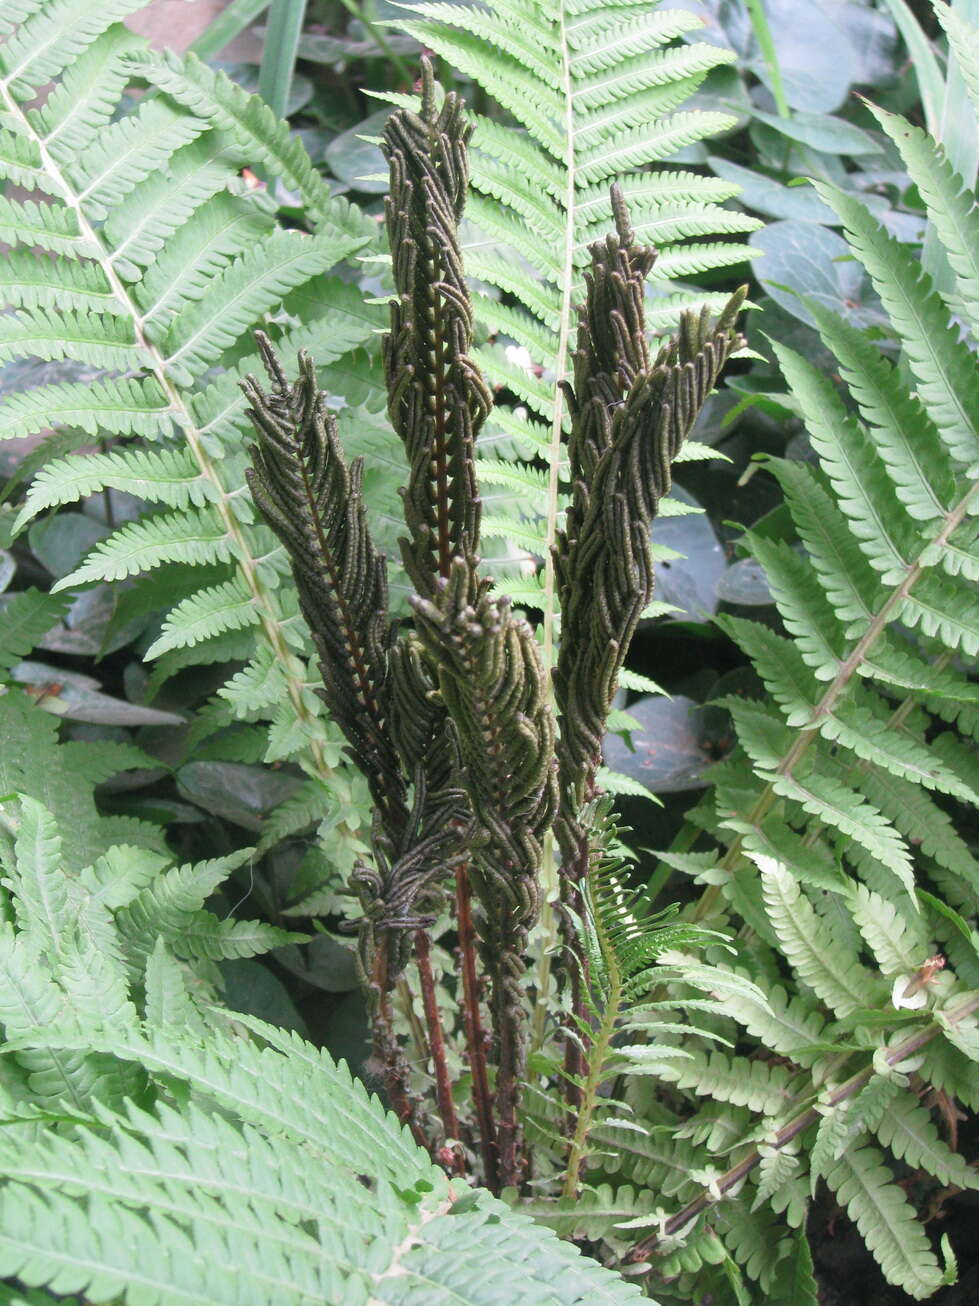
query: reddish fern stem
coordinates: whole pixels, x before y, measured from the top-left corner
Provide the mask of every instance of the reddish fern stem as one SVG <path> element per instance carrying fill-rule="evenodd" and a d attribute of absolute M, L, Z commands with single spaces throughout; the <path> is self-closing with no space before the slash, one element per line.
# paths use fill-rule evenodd
<path fill-rule="evenodd" d="M 430 942 L 426 931 L 420 928 L 415 935 L 415 952 L 435 1082 L 437 1103 L 446 1141 L 459 1139 L 459 1126 L 454 1104 L 446 1057 L 445 1041 L 431 960 Z M 454 1145 L 451 1149 L 450 1165 L 456 1174 L 462 1175 L 466 1169 L 461 1149 Z"/>
<path fill-rule="evenodd" d="M 484 1171 L 484 1183 L 493 1191 L 498 1190 L 498 1169 L 497 1144 L 488 1079 L 486 1055 L 486 1039 L 482 1024 L 476 966 L 476 937 L 472 914 L 470 893 L 465 866 L 456 870 L 457 919 L 463 991 L 463 1011 L 468 1058 L 472 1079 L 472 1091 L 480 1137 L 480 1147 Z"/>
<path fill-rule="evenodd" d="M 409 1093 L 403 1055 L 394 1032 L 394 1022 L 391 1008 L 388 975 L 388 949 L 380 945 L 375 955 L 371 983 L 376 1007 L 372 1022 L 374 1058 L 381 1071 L 388 1102 L 402 1125 L 408 1125 L 416 1142 L 427 1151 L 431 1152 L 431 1145 L 420 1122 L 416 1106 Z"/>

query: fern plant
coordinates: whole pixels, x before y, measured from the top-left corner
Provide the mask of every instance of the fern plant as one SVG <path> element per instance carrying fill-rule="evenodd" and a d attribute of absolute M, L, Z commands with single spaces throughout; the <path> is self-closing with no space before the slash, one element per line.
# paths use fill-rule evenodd
<path fill-rule="evenodd" d="M 703 947 L 716 933 L 676 919 L 677 905 L 655 914 L 638 903 L 626 883 L 627 863 L 607 850 L 617 844 L 617 832 L 609 820 L 609 798 L 600 800 L 591 814 L 592 845 L 582 890 L 583 913 L 579 923 L 583 941 L 583 1016 L 574 1015 L 576 1028 L 571 1036 L 587 1050 L 585 1076 L 577 1081 L 578 1106 L 563 1183 L 563 1198 L 576 1204 L 582 1167 L 588 1155 L 591 1135 L 599 1120 L 609 1129 L 617 1123 L 628 1129 L 631 1123 L 629 1105 L 599 1094 L 605 1084 L 627 1074 L 642 1073 L 651 1051 L 644 1045 L 626 1045 L 621 1040 L 631 1032 L 646 1034 L 645 1016 L 674 1004 L 651 996 L 669 975 L 668 967 L 658 964 L 665 953 L 684 946 Z M 683 975 L 688 983 L 715 991 L 726 984 L 726 977 L 714 967 L 687 968 Z M 748 982 L 742 993 L 765 1004 L 760 991 Z M 722 1010 L 714 1001 L 700 999 L 700 1008 Z M 665 1026 L 672 1033 L 687 1026 Z M 689 1055 L 682 1049 L 671 1050 L 680 1057 Z M 666 1055 L 661 1047 L 653 1056 Z"/>
<path fill-rule="evenodd" d="M 129 612 L 166 614 L 148 652 L 156 685 L 185 666 L 224 662 L 244 664 L 208 715 L 212 731 L 236 717 L 270 722 L 267 760 L 295 759 L 308 771 L 309 784 L 277 822 L 285 832 L 350 803 L 350 774 L 337 773 L 337 739 L 308 684 L 308 645 L 273 537 L 254 521 L 243 488 L 242 426 L 248 420 L 236 380 L 255 363 L 252 328 L 263 323 L 285 342 L 310 342 L 325 364 L 369 338 L 375 324 L 356 289 L 327 274 L 339 260 L 368 247 L 376 228 L 345 201 L 332 199 L 299 143 L 259 100 L 195 60 L 154 55 L 117 20 L 140 6 L 129 0 L 87 7 L 39 2 L 5 7 L 0 48 L 0 178 L 26 189 L 35 199 L 0 198 L 0 236 L 13 247 L 0 268 L 0 298 L 10 310 L 3 318 L 0 359 L 36 358 L 58 361 L 65 379 L 6 395 L 0 407 L 4 439 L 56 429 L 29 463 L 35 475 L 17 524 L 20 529 L 43 511 L 102 492 L 123 491 L 146 505 L 140 518 L 116 527 L 57 588 L 65 590 L 140 577 L 123 602 Z M 257 166 L 299 196 L 312 231 L 285 230 L 264 191 L 250 189 L 242 170 Z M 334 844 L 341 869 L 349 869 L 361 843 L 352 826 L 339 826 Z M 127 86 L 150 84 L 155 93 L 133 100 Z M 99 451 L 73 452 L 99 439 Z M 36 97 L 53 80 L 43 104 Z"/>
<path fill-rule="evenodd" d="M 2 851 L 4 920 L 0 923 L 0 1019 L 5 1039 L 0 1075 L 0 1274 L 34 1306 L 48 1306 L 77 1294 L 89 1302 L 225 1303 L 236 1299 L 278 1306 L 320 1301 L 401 1305 L 417 1302 L 624 1303 L 640 1300 L 638 1289 L 586 1259 L 486 1193 L 448 1178 L 346 1068 L 301 1040 L 269 1025 L 216 1008 L 206 978 L 207 961 L 281 942 L 278 930 L 244 936 L 243 924 L 203 919 L 199 904 L 250 849 L 218 862 L 161 871 L 161 858 L 130 848 L 109 848 L 90 868 L 68 869 L 57 824 L 40 802 L 25 798 L 4 804 Z"/>
<path fill-rule="evenodd" d="M 891 319 L 888 347 L 815 304 L 808 305 L 839 370 L 840 386 L 784 345 L 774 348 L 813 447 L 814 463 L 771 459 L 801 546 L 749 533 L 745 542 L 764 569 L 784 630 L 733 617 L 719 621 L 751 658 L 767 696 L 727 701 L 741 748 L 715 769 L 713 788 L 689 818 L 702 850 L 663 853 L 664 862 L 705 888 L 690 918 L 717 928 L 742 923 L 736 963 L 708 949 L 708 961 L 759 988 L 767 1005 L 745 994 L 725 993 L 723 1014 L 700 1017 L 709 1039 L 728 1039 L 732 1052 L 650 1017 L 648 1069 L 688 1097 L 672 1105 L 643 1078 L 626 1098 L 651 1133 L 633 1143 L 619 1134 L 595 1160 L 577 1221 L 643 1269 L 656 1293 L 674 1301 L 743 1275 L 776 1301 L 789 1300 L 811 1196 L 821 1181 L 851 1218 L 888 1280 L 923 1299 L 955 1273 L 948 1246 L 943 1266 L 925 1230 L 908 1174 L 925 1187 L 975 1188 L 975 1170 L 956 1149 L 956 1104 L 976 1111 L 979 866 L 952 813 L 977 801 L 975 687 L 968 670 L 979 643 L 975 599 L 979 562 L 975 524 L 979 446 L 975 249 L 979 230 L 977 206 L 932 139 L 899 117 L 870 106 L 919 190 L 955 275 L 948 300 L 935 290 L 910 251 L 887 234 L 859 201 L 828 184 L 816 183 L 819 196 L 837 212 L 854 255 L 866 269 Z M 697 1012 L 697 997 L 678 957 L 668 996 Z M 636 1198 L 638 1185 L 665 1194 L 652 1211 Z M 630 1248 L 628 1230 L 644 1223 L 655 1231 Z"/>
<path fill-rule="evenodd" d="M 555 549 L 572 494 L 566 450 L 572 424 L 566 388 L 573 374 L 577 321 L 592 244 L 606 227 L 609 186 L 619 185 L 637 239 L 657 246 L 647 323 L 656 335 L 666 335 L 684 309 L 719 311 L 728 299 L 685 281 L 695 275 L 729 267 L 751 255 L 747 245 L 726 238 L 754 230 L 757 220 L 723 206 L 736 187 L 663 162 L 677 151 L 735 124 L 727 113 L 682 107 L 711 70 L 730 60 L 730 53 L 704 43 L 677 43 L 703 25 L 698 16 L 658 4 L 520 3 L 506 1 L 475 9 L 438 2 L 408 6 L 412 15 L 398 24 L 462 72 L 502 107 L 510 122 L 474 114 L 472 185 L 464 249 L 468 273 L 483 283 L 473 297 L 474 313 L 490 340 L 474 353 L 489 382 L 516 397 L 516 406 L 495 405 L 482 435 L 478 468 L 483 498 L 482 533 L 493 551 L 496 585 L 516 601 L 541 614 L 538 629 L 546 666 L 556 659 L 561 608 Z M 545 839 L 542 924 L 535 942 L 535 983 L 541 998 L 534 1016 L 533 1046 L 544 1045 L 560 893 L 554 839 Z M 705 447 L 687 439 L 676 455 L 680 460 L 708 457 Z M 605 770 L 602 783 L 626 791 L 630 781 Z M 692 509 L 669 499 L 662 510 L 680 515 Z M 633 688 L 657 689 L 651 682 L 635 678 Z"/>
<path fill-rule="evenodd" d="M 348 465 L 307 355 L 294 385 L 264 343 L 271 394 L 250 377 L 244 382 L 259 439 L 249 477 L 256 503 L 289 551 L 302 608 L 317 643 L 325 696 L 372 793 L 374 861 L 354 876 L 365 911 L 360 939 L 361 968 L 372 1008 L 375 1051 L 392 1103 L 422 1141 L 430 1134 L 408 1087 L 405 1058 L 395 1033 L 390 995 L 416 946 L 445 1151 L 458 1127 L 449 1089 L 440 1014 L 428 965 L 427 931 L 437 920 L 446 882 L 454 871 L 463 971 L 462 1002 L 484 1179 L 493 1186 L 521 1188 L 526 1171 L 518 1107 L 525 1062 L 523 967 L 528 933 L 540 910 L 543 840 L 558 813 L 569 911 L 577 908 L 590 830 L 585 804 L 597 791 L 598 754 L 616 682 L 638 620 L 653 591 L 648 528 L 670 483 L 670 465 L 739 339 L 734 327 L 744 293 L 735 295 L 716 322 L 705 311 L 684 314 L 679 335 L 653 357 L 646 336 L 642 289 L 655 253 L 636 243 L 620 190 L 611 191 L 616 233 L 593 245 L 580 321 L 570 448 L 576 495 L 560 548 L 562 595 L 570 618 L 554 682 L 562 735 L 556 749 L 549 680 L 533 632 L 491 588 L 479 559 L 480 504 L 473 451 L 491 399 L 472 356 L 472 312 L 459 250 L 458 227 L 466 194 L 469 131 L 458 95 L 439 97 L 426 60 L 419 109 L 398 108 L 385 127 L 384 144 L 391 168 L 388 227 L 396 292 L 384 348 L 391 421 L 404 443 L 409 465 L 402 557 L 417 592 L 411 601 L 415 630 L 402 638 L 388 617 L 385 563 L 374 546 L 361 494 L 361 463 Z M 490 1109 L 470 922 L 470 896 L 477 900 L 480 958 L 490 983 L 496 1085 Z M 574 931 L 567 929 L 569 971 L 582 977 Z"/>

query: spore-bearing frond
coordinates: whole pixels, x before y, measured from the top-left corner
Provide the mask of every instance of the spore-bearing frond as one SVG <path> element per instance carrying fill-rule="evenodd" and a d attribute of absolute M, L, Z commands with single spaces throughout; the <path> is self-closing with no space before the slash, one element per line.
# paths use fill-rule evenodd
<path fill-rule="evenodd" d="M 475 438 L 493 400 L 471 356 L 473 317 L 457 233 L 468 186 L 467 144 L 471 133 L 459 96 L 449 93 L 437 109 L 432 67 L 424 60 L 421 114 L 400 108 L 391 115 L 384 130 L 383 149 L 390 166 L 391 184 L 386 213 L 397 297 L 391 305 L 391 330 L 383 345 L 391 421 L 405 445 L 409 466 L 404 512 L 410 535 L 401 543 L 405 567 L 418 593 L 431 598 L 436 576 L 446 576 L 453 557 L 464 557 L 474 571 L 478 543 L 480 510 L 473 456 Z"/>
<path fill-rule="evenodd" d="M 265 335 L 257 338 L 273 388 L 268 394 L 251 375 L 242 382 L 258 438 L 247 480 L 257 507 L 285 546 L 290 557 L 302 611 L 317 647 L 323 679 L 322 695 L 369 784 L 387 835 L 397 845 L 397 830 L 407 826 L 404 776 L 387 732 L 387 658 L 393 632 L 387 614 L 388 591 L 384 557 L 376 552 L 370 535 L 361 488 L 362 462 L 358 459 L 348 465 L 338 439 L 336 423 L 317 384 L 313 362 L 305 352 L 299 355 L 299 377 L 290 384 Z"/>
<path fill-rule="evenodd" d="M 566 388 L 573 424 L 568 446 L 574 490 L 565 530 L 559 534 L 554 554 L 563 616 L 562 643 L 554 678 L 563 729 L 557 751 L 560 759 L 565 855 L 570 853 L 569 826 L 575 810 L 588 798 L 619 673 L 640 617 L 654 590 L 648 531 L 661 499 L 671 487 L 671 466 L 729 356 L 742 341 L 733 328 L 745 293 L 738 291 L 716 322 L 705 312 L 684 314 L 678 335 L 650 360 L 645 324 L 644 282 L 655 260 L 654 250 L 634 244 L 622 195 L 612 189 L 617 232 L 591 246 L 592 266 L 586 277 L 587 294 L 580 315 L 573 385 Z"/>

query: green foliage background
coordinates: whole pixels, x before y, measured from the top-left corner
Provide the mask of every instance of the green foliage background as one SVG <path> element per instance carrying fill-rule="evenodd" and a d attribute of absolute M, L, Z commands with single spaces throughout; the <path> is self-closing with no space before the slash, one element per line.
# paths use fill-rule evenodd
<path fill-rule="evenodd" d="M 0 1300 L 512 1302 L 810 1303 L 832 1288 L 875 1303 L 966 1300 L 976 1273 L 965 1223 L 975 1185 L 979 984 L 976 657 L 979 275 L 977 5 L 797 0 L 595 4 L 587 0 L 495 0 L 487 6 L 352 4 L 271 5 L 262 66 L 219 67 L 222 45 L 262 7 L 236 0 L 189 57 L 153 53 L 122 24 L 138 0 L 8 0 L 0 17 L 0 434 L 0 792 L 0 1023 Z M 396 559 L 404 458 L 386 417 L 379 343 L 390 285 L 378 218 L 387 177 L 376 141 L 390 102 L 405 103 L 423 46 L 471 103 L 476 125 L 463 254 L 478 308 L 479 356 L 498 402 L 478 445 L 486 546 L 495 575 L 535 623 L 546 659 L 561 636 L 550 550 L 567 503 L 564 393 L 588 243 L 608 229 L 607 185 L 622 184 L 639 238 L 660 248 L 647 307 L 654 332 L 668 334 L 682 306 L 719 306 L 751 268 L 749 343 L 686 449 L 653 536 L 658 591 L 623 677 L 602 773 L 623 814 L 626 863 L 595 878 L 588 926 L 600 977 L 592 1015 L 603 1034 L 576 1198 L 564 1198 L 567 1134 L 550 1083 L 560 1054 L 550 911 L 532 937 L 525 984 L 534 1037 L 525 1125 L 536 1146 L 535 1189 L 517 1211 L 442 1175 L 340 1062 L 369 1077 L 362 1002 L 341 925 L 356 913 L 343 885 L 367 845 L 368 795 L 316 693 L 316 667 L 283 552 L 244 491 L 248 430 L 238 379 L 259 368 L 252 332 L 261 326 L 287 360 L 302 346 L 314 355 L 349 457 L 361 455 L 374 535 Z M 414 974 L 397 1013 L 418 1094 L 432 1090 Z M 451 1031 L 457 1000 L 449 920 L 435 929 L 435 964 Z M 862 1250 L 854 1274 L 835 1264 L 841 1231 L 853 1227 Z M 677 898 L 682 922 L 655 940 L 656 912 Z M 468 1075 L 456 1042 L 448 1053 L 463 1105 Z M 411 585 L 392 561 L 392 596 L 403 611 Z M 721 934 L 695 956 L 682 949 L 706 928 Z M 546 847 L 543 888 L 554 898 L 555 854 Z M 587 1247 L 604 1271 L 540 1227 Z"/>

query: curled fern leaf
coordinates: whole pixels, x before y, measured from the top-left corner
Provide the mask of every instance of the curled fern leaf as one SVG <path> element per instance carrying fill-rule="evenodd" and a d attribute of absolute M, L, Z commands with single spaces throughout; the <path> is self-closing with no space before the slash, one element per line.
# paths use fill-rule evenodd
<path fill-rule="evenodd" d="M 591 796 L 609 711 L 619 674 L 640 617 L 652 598 L 653 580 L 648 528 L 671 484 L 671 466 L 729 356 L 741 341 L 733 328 L 745 292 L 736 294 L 716 322 L 705 312 L 684 315 L 678 337 L 651 358 L 645 327 L 644 284 L 655 259 L 654 250 L 636 245 L 621 192 L 612 191 L 617 233 L 592 246 L 586 301 L 580 315 L 573 387 L 565 387 L 573 425 L 568 447 L 574 490 L 565 530 L 558 534 L 555 563 L 563 616 L 562 643 L 553 681 L 563 727 L 559 746 L 563 814 L 558 829 L 570 875 L 583 873 L 580 852 L 583 830 L 574 813 Z"/>
<path fill-rule="evenodd" d="M 347 463 L 338 440 L 335 418 L 328 412 L 309 354 L 300 354 L 300 377 L 290 385 L 266 337 L 259 336 L 259 346 L 274 389 L 266 394 L 252 376 L 242 382 L 258 437 L 247 482 L 263 516 L 288 549 L 302 609 L 317 647 L 323 679 L 322 693 L 359 766 L 368 779 L 376 805 L 387 817 L 387 823 L 403 821 L 404 786 L 399 763 L 386 732 L 386 655 L 390 641 L 385 563 L 371 542 L 361 490 L 362 462 Z"/>

